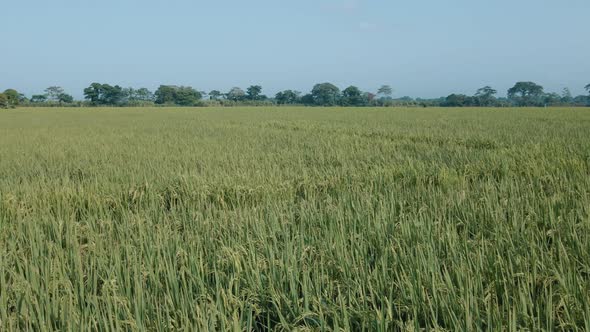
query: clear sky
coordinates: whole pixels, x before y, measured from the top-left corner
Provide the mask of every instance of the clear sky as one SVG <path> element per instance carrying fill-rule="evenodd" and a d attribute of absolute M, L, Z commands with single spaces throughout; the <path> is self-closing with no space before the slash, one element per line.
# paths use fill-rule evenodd
<path fill-rule="evenodd" d="M 531 80 L 543 85 L 547 91 L 559 92 L 568 86 L 575 95 L 582 94 L 584 86 L 590 82 L 590 0 L 276 0 L 217 0 L 213 1 L 165 0 L 17 0 L 1 4 L 0 26 L 3 36 L 0 46 L 0 89 L 14 88 L 27 94 L 40 93 L 49 85 L 59 85 L 79 99 L 83 88 L 93 82 L 98 82 L 154 89 L 160 84 L 190 85 L 200 90 L 228 90 L 234 86 L 262 85 L 265 93 L 271 95 L 282 89 L 294 89 L 306 92 L 316 83 L 330 81 L 342 88 L 354 84 L 366 91 L 374 91 L 382 84 L 393 85 L 396 96 L 431 97 L 445 96 L 453 92 L 471 94 L 480 86 L 491 85 L 503 94 L 518 80 Z"/>

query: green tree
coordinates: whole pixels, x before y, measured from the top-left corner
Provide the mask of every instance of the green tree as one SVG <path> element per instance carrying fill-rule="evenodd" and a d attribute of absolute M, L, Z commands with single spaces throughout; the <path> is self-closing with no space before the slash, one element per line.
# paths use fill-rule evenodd
<path fill-rule="evenodd" d="M 125 94 L 122 87 L 118 86 L 119 85 L 112 86 L 108 84 L 102 84 L 101 104 L 108 105 L 120 105 L 124 103 L 125 98 Z"/>
<path fill-rule="evenodd" d="M 47 100 L 47 95 L 43 94 L 44 95 L 33 95 L 30 100 L 33 103 L 39 103 L 46 102 Z"/>
<path fill-rule="evenodd" d="M 581 95 L 574 97 L 573 102 L 576 105 L 581 105 L 579 106 L 586 105 L 590 105 L 590 96 L 584 95 Z"/>
<path fill-rule="evenodd" d="M 314 104 L 320 106 L 334 106 L 338 104 L 340 96 L 340 92 L 339 88 L 334 85 L 330 83 L 323 83 L 319 84 L 316 84 L 311 91 L 311 95 L 313 99 Z"/>
<path fill-rule="evenodd" d="M 587 90 L 587 91 L 590 95 L 590 84 L 589 84 L 585 86 L 585 90 Z"/>
<path fill-rule="evenodd" d="M 497 90 L 496 90 L 489 86 L 485 86 L 485 87 L 478 89 L 475 95 L 477 102 L 478 106 L 492 106 L 495 102 L 495 95 L 497 94 Z"/>
<path fill-rule="evenodd" d="M 155 104 L 174 104 L 184 106 L 195 106 L 202 97 L 201 93 L 191 87 L 178 86 L 168 85 L 162 85 L 155 91 Z"/>
<path fill-rule="evenodd" d="M 21 104 L 29 102 L 29 100 L 23 93 L 19 93 L 19 103 L 21 103 Z"/>
<path fill-rule="evenodd" d="M 301 103 L 305 105 L 315 105 L 315 103 L 314 96 L 310 93 L 305 95 L 300 98 Z"/>
<path fill-rule="evenodd" d="M 365 100 L 364 100 L 362 91 L 358 88 L 354 86 L 350 86 L 342 91 L 341 105 L 346 106 L 362 106 L 366 104 Z"/>
<path fill-rule="evenodd" d="M 391 86 L 387 85 L 382 85 L 378 90 L 377 95 L 378 95 L 382 98 L 386 99 L 390 99 L 393 93 L 393 90 Z"/>
<path fill-rule="evenodd" d="M 301 93 L 296 91 L 290 90 L 286 90 L 281 92 L 280 92 L 275 95 L 275 99 L 277 103 L 282 105 L 287 104 L 294 104 L 298 103 L 300 94 Z"/>
<path fill-rule="evenodd" d="M 248 87 L 246 91 L 246 99 L 249 100 L 259 100 L 261 99 L 262 87 L 259 85 L 254 85 L 249 87 Z"/>
<path fill-rule="evenodd" d="M 191 87 L 186 87 L 182 86 L 180 87 L 176 87 L 175 91 L 174 100 L 175 104 L 183 106 L 195 106 L 202 97 L 201 93 Z"/>
<path fill-rule="evenodd" d="M 166 85 L 160 85 L 158 89 L 155 92 L 155 103 L 158 104 L 174 104 L 175 102 L 175 88 L 174 86 Z"/>
<path fill-rule="evenodd" d="M 8 89 L 3 92 L 3 94 L 6 98 L 8 106 L 10 107 L 14 107 L 20 104 L 20 95 L 16 90 L 12 89 Z"/>
<path fill-rule="evenodd" d="M 442 105 L 442 106 L 447 107 L 460 107 L 469 106 L 470 104 L 470 97 L 467 96 L 463 94 L 452 94 L 447 97 L 446 98 Z"/>
<path fill-rule="evenodd" d="M 135 91 L 135 97 L 134 95 L 135 100 L 140 101 L 147 101 L 145 102 L 153 101 L 154 99 L 154 95 L 149 89 L 145 88 L 140 88 L 136 90 Z"/>
<path fill-rule="evenodd" d="M 83 90 L 84 98 L 88 100 L 93 104 L 97 105 L 100 103 L 102 90 L 102 84 L 98 83 L 92 83 L 91 85 Z"/>
<path fill-rule="evenodd" d="M 90 100 L 92 104 L 97 105 L 120 105 L 125 102 L 126 94 L 125 90 L 121 87 L 117 85 L 113 86 L 108 84 L 92 83 L 89 87 L 84 89 L 84 93 L 85 99 Z"/>
<path fill-rule="evenodd" d="M 72 103 L 74 100 L 74 98 L 70 95 L 66 93 L 61 93 L 58 97 L 58 102 L 63 103 Z"/>
<path fill-rule="evenodd" d="M 125 104 L 131 101 L 135 101 L 136 90 L 134 88 L 130 87 L 126 88 L 123 88 L 123 92 Z"/>
<path fill-rule="evenodd" d="M 216 100 L 220 99 L 223 95 L 220 91 L 216 90 L 213 90 L 208 93 L 210 101 L 211 100 Z"/>
<path fill-rule="evenodd" d="M 9 107 L 8 100 L 8 99 L 5 94 L 1 93 L 0 94 L 0 108 L 4 109 Z"/>
<path fill-rule="evenodd" d="M 533 82 L 517 82 L 514 87 L 510 88 L 508 91 L 508 98 L 516 102 L 520 106 L 532 106 L 538 104 L 540 100 L 543 95 L 543 87 Z"/>
<path fill-rule="evenodd" d="M 567 104 L 568 104 L 572 103 L 574 98 L 573 97 L 570 90 L 567 87 L 562 90 L 562 94 L 560 99 L 562 103 Z"/>
<path fill-rule="evenodd" d="M 54 101 L 58 101 L 59 99 L 59 95 L 65 92 L 64 89 L 58 86 L 52 86 L 45 89 L 45 93 L 47 96 L 48 100 Z"/>
<path fill-rule="evenodd" d="M 234 87 L 226 94 L 226 98 L 229 100 L 236 101 L 240 101 L 245 99 L 246 95 L 244 91 L 240 88 L 238 87 Z"/>
<path fill-rule="evenodd" d="M 149 90 L 146 88 L 141 88 L 137 89 L 137 90 L 131 87 L 123 89 L 124 99 L 129 102 L 136 102 L 140 101 L 145 102 L 153 101 L 153 93 Z"/>
<path fill-rule="evenodd" d="M 546 106 L 558 105 L 561 102 L 562 98 L 559 94 L 555 93 L 547 93 L 543 95 L 543 104 Z"/>

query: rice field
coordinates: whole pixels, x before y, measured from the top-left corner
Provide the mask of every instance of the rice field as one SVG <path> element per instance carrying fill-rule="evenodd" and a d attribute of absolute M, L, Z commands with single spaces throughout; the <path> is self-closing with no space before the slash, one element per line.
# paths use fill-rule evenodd
<path fill-rule="evenodd" d="M 23 109 L 0 111 L 0 330 L 47 331 L 405 331 L 590 330 L 590 109 L 442 109 L 248 108 L 214 109 L 161 108 Z"/>

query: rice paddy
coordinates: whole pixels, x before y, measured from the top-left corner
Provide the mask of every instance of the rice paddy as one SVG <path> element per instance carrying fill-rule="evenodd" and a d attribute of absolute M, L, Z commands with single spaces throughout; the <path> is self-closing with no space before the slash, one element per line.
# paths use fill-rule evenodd
<path fill-rule="evenodd" d="M 19 109 L 0 111 L 0 330 L 127 331 L 282 331 L 553 330 L 590 330 L 590 109 L 489 109 L 277 108 L 168 108 Z"/>

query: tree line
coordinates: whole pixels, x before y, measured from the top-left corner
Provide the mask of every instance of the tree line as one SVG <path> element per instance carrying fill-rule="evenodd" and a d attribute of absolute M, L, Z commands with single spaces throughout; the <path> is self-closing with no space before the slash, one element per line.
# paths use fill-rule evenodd
<path fill-rule="evenodd" d="M 543 87 L 533 82 L 517 82 L 514 86 L 507 91 L 507 98 L 496 98 L 497 91 L 489 86 L 478 89 L 474 96 L 468 96 L 461 94 L 451 94 L 442 101 L 441 106 L 452 107 L 463 107 L 494 106 L 498 107 L 507 106 L 519 106 L 523 107 L 530 106 L 581 106 L 590 105 L 590 96 L 582 95 L 573 97 L 569 89 L 565 87 L 561 93 L 546 93 Z M 584 87 L 590 95 L 590 83 Z"/>
<path fill-rule="evenodd" d="M 369 106 L 480 107 L 539 106 L 581 106 L 590 105 L 590 84 L 584 86 L 589 94 L 573 97 L 569 89 L 565 88 L 560 94 L 545 92 L 542 86 L 533 82 L 518 82 L 507 91 L 507 98 L 497 98 L 498 91 L 489 86 L 478 89 L 472 97 L 462 94 L 452 94 L 446 97 L 434 99 L 426 99 L 405 97 L 393 98 L 393 88 L 388 85 L 383 85 L 375 92 L 365 92 L 354 86 L 350 86 L 343 90 L 331 83 L 316 84 L 308 94 L 293 90 L 286 90 L 279 92 L 272 98 L 262 94 L 263 88 L 259 85 L 252 85 L 245 90 L 235 87 L 224 93 L 218 90 L 213 90 L 209 92 L 199 91 L 189 86 L 161 85 L 153 92 L 146 88 L 135 89 L 102 83 L 93 83 L 83 90 L 84 101 L 77 101 L 61 87 L 55 86 L 48 87 L 43 94 L 33 95 L 29 98 L 13 89 L 8 89 L 0 94 L 0 109 L 20 106 L 150 106 L 154 105 L 173 106 L 231 106 L 248 105 L 252 106 L 275 105 L 336 106 L 357 107 Z"/>

